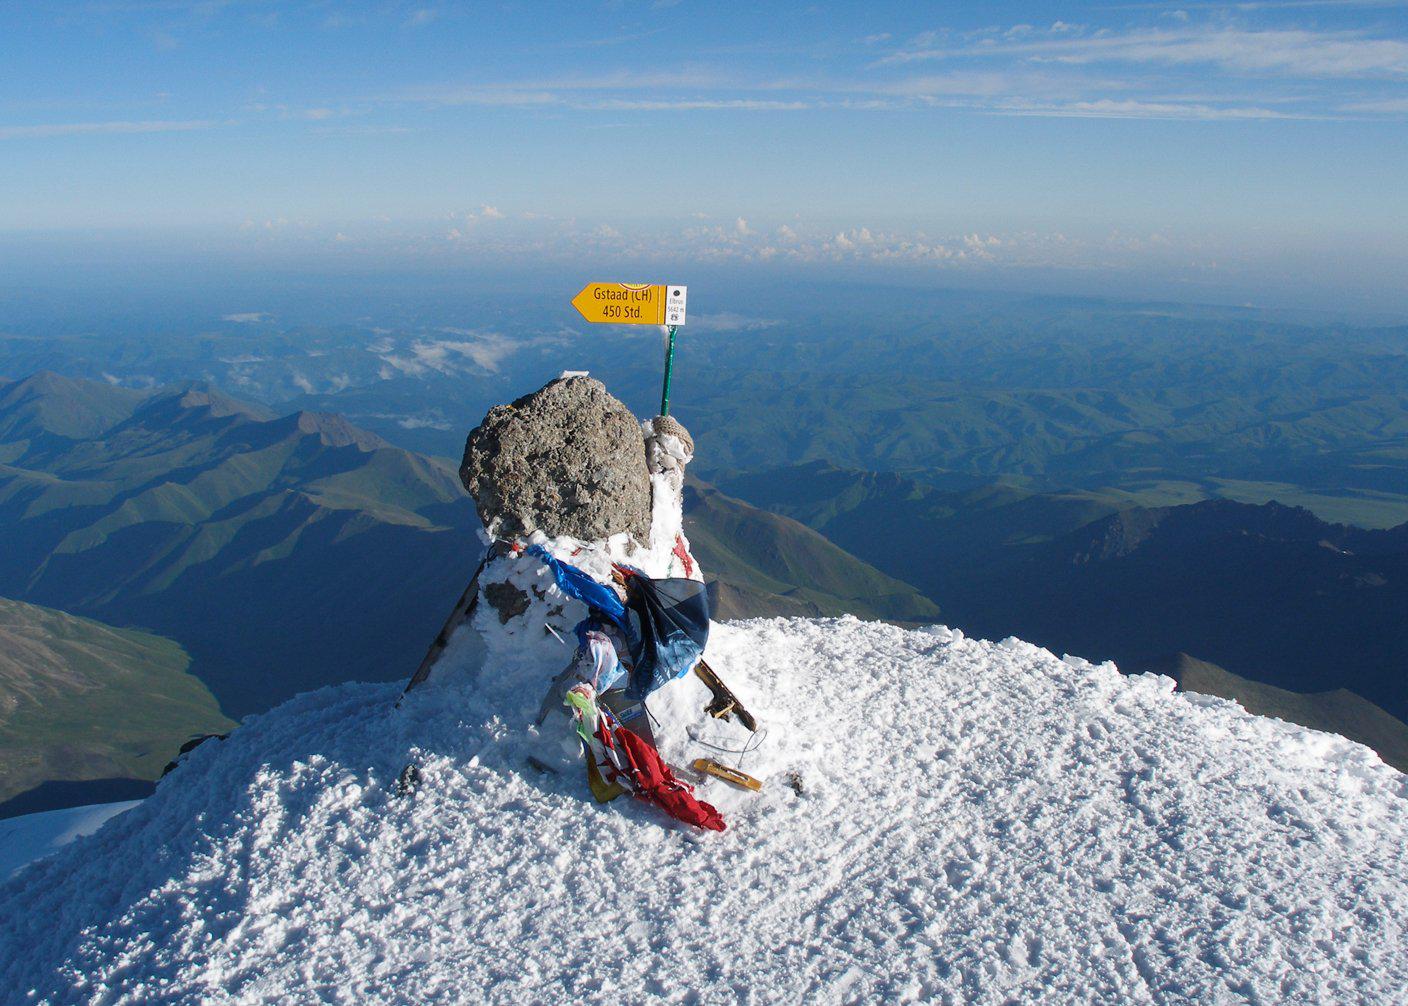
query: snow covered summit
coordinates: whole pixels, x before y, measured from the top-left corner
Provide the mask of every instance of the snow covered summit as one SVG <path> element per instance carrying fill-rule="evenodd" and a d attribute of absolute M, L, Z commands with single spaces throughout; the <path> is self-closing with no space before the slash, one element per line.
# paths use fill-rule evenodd
<path fill-rule="evenodd" d="M 1032 646 L 846 620 L 765 620 L 717 628 L 710 656 L 769 727 L 765 746 L 746 767 L 769 778 L 757 796 L 705 781 L 700 791 L 723 810 L 731 827 L 721 835 L 693 832 L 632 801 L 595 805 L 580 778 L 538 774 L 523 764 L 515 726 L 471 703 L 393 712 L 394 686 L 350 685 L 308 694 L 247 723 L 222 745 L 206 744 L 145 803 L 0 888 L 0 1002 L 632 1002 L 654 997 L 691 1001 L 1392 1002 L 1408 992 L 1405 784 L 1364 747 L 1244 713 L 1232 703 L 1172 693 L 1168 679 L 1122 677 L 1113 667 L 1061 661 Z M 416 758 L 426 780 L 413 800 L 396 796 L 396 774 Z M 802 772 L 800 794 L 777 777 L 783 766 Z"/>
<path fill-rule="evenodd" d="M 981 642 L 940 626 L 917 631 L 855 620 L 761 620 L 714 626 L 707 657 L 761 723 L 759 733 L 702 714 L 709 691 L 691 674 L 650 695 L 660 751 L 728 821 L 725 833 L 696 831 L 629 797 L 598 805 L 579 771 L 535 768 L 567 725 L 533 722 L 546 687 L 571 654 L 560 637 L 581 613 L 532 554 L 515 548 L 492 556 L 475 585 L 469 620 L 452 625 L 428 677 L 397 706 L 399 686 L 351 684 L 303 695 L 194 751 L 148 800 L 0 886 L 0 1001 L 6 1004 L 604 1002 L 1387 1002 L 1408 999 L 1408 784 L 1364 746 L 1247 714 L 1230 702 L 1174 693 L 1170 678 L 1132 677 L 1015 641 Z M 698 575 L 679 525 L 679 468 L 655 456 L 648 541 L 625 534 L 590 542 L 533 531 L 525 539 L 605 580 L 615 559 L 655 576 Z M 764 779 L 758 794 L 688 772 L 695 757 L 713 756 Z M 406 764 L 420 767 L 415 793 L 397 791 Z"/>

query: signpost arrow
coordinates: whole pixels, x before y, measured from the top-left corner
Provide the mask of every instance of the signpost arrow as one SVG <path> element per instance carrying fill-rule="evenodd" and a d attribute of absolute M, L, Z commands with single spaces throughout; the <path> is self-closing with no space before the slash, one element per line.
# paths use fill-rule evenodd
<path fill-rule="evenodd" d="M 682 285 L 608 283 L 595 282 L 586 284 L 571 302 L 586 321 L 594 323 L 668 326 L 668 341 L 662 397 L 661 415 L 668 415 L 669 401 L 676 330 L 685 323 L 687 287 Z"/>
<path fill-rule="evenodd" d="M 649 325 L 684 325 L 687 287 L 658 284 L 635 284 L 594 282 L 586 285 L 572 300 L 572 304 L 587 321 L 595 323 Z"/>

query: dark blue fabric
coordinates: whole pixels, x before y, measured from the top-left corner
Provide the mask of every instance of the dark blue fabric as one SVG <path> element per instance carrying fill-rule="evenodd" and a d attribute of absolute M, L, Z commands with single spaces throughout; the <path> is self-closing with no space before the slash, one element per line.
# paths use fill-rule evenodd
<path fill-rule="evenodd" d="M 637 701 L 669 681 L 688 673 L 702 654 L 708 640 L 710 617 L 705 584 L 686 578 L 651 579 L 632 569 L 628 581 L 628 602 L 639 628 L 638 632 L 617 594 L 611 587 L 599 583 L 577 567 L 557 559 L 539 544 L 525 550 L 548 565 L 561 591 L 582 601 L 596 614 L 620 628 L 632 657 L 627 697 Z M 577 626 L 580 643 L 589 624 L 590 618 Z"/>
<path fill-rule="evenodd" d="M 600 612 L 629 634 L 625 608 L 615 591 L 610 587 L 597 582 L 578 568 L 555 558 L 540 545 L 535 545 L 528 548 L 525 552 L 543 560 L 552 572 L 559 588 L 565 593 L 580 600 L 590 608 Z"/>
<path fill-rule="evenodd" d="M 628 579 L 628 602 L 640 621 L 640 652 L 631 671 L 626 697 L 638 701 L 664 684 L 689 672 L 702 655 L 709 635 L 710 619 L 706 587 L 702 582 L 683 578 L 651 579 L 637 573 Z"/>

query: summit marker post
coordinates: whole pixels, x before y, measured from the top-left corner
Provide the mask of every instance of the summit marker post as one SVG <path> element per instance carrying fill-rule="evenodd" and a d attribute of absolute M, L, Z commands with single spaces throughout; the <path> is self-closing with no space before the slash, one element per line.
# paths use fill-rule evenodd
<path fill-rule="evenodd" d="M 593 282 L 586 285 L 571 302 L 585 320 L 592 323 L 665 326 L 669 330 L 660 415 L 668 415 L 676 330 L 686 322 L 687 287 L 683 285 L 607 283 Z"/>

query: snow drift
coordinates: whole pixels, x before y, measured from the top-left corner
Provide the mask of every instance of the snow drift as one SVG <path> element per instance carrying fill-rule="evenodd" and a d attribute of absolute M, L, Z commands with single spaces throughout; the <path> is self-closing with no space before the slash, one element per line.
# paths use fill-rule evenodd
<path fill-rule="evenodd" d="M 40 812 L 0 820 L 0 878 L 6 878 L 30 862 L 52 854 L 76 839 L 94 833 L 109 819 L 138 805 L 141 801 L 120 801 Z"/>
<path fill-rule="evenodd" d="M 1246 714 L 1230 702 L 1173 694 L 1168 678 L 1123 678 L 1112 666 L 1060 660 L 1023 642 L 983 643 L 943 629 L 915 631 L 848 619 L 760 621 L 717 627 L 710 658 L 770 729 L 747 769 L 768 778 L 758 796 L 705 780 L 699 789 L 731 823 L 724 835 L 695 833 L 628 799 L 597 806 L 579 777 L 536 773 L 523 764 L 524 732 L 504 715 L 519 700 L 448 687 L 396 712 L 394 686 L 350 685 L 304 695 L 196 752 L 147 801 L 0 887 L 0 1002 L 106 1003 L 301 1001 L 363 1002 L 732 1001 L 976 1000 L 981 1001 L 1402 1001 L 1408 986 L 1405 779 L 1359 745 Z M 668 687 L 657 709 L 669 739 L 671 713 L 704 701 L 703 686 L 690 677 Z M 396 796 L 395 777 L 414 758 L 426 780 L 414 798 Z M 695 742 L 676 735 L 661 748 L 677 765 Z M 801 772 L 800 794 L 780 779 L 787 768 Z"/>

